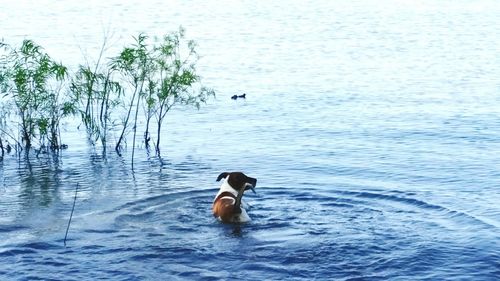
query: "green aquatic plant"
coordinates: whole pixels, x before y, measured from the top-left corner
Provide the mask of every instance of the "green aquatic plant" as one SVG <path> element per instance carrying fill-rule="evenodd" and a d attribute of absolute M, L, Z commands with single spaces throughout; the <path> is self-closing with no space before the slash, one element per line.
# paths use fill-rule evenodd
<path fill-rule="evenodd" d="M 107 46 L 105 41 L 96 62 L 79 65 L 69 80 L 68 67 L 53 60 L 41 47 L 30 40 L 24 40 L 20 48 L 12 48 L 0 40 L 0 153 L 4 153 L 5 147 L 12 143 L 21 149 L 30 148 L 36 143 L 42 148 L 61 148 L 60 122 L 62 118 L 71 115 L 79 115 L 92 143 L 100 141 L 105 153 L 110 132 L 118 132 L 115 149 L 120 156 L 129 133 L 133 131 L 132 144 L 132 168 L 138 130 L 143 130 L 145 148 L 149 151 L 152 142 L 160 159 L 161 132 L 168 112 L 176 106 L 193 106 L 198 108 L 215 94 L 213 90 L 202 86 L 201 79 L 196 70 L 196 64 L 199 59 L 194 41 L 185 39 L 185 32 L 183 28 L 166 35 L 160 39 L 152 40 L 145 34 L 140 34 L 134 39 L 134 43 L 122 49 L 118 55 L 105 61 L 104 52 Z M 145 115 L 145 124 L 140 129 L 139 117 L 141 113 Z M 123 115 L 120 123 L 118 116 Z"/>
<path fill-rule="evenodd" d="M 6 149 L 6 128 L 8 112 L 6 108 L 6 101 L 5 95 L 0 95 L 0 157 L 4 158 L 3 157 Z M 5 63 L 4 54 L 7 45 L 2 40 L 0 43 L 0 93 L 6 92 L 7 83 L 6 82 L 6 72 L 7 74 Z"/>
<path fill-rule="evenodd" d="M 121 133 L 115 147 L 118 154 L 120 153 L 127 129 L 129 128 L 129 124 L 132 111 L 134 111 L 134 116 L 132 129 L 133 133 L 132 156 L 132 168 L 133 166 L 137 129 L 137 123 L 141 100 L 144 94 L 143 89 L 147 78 L 150 74 L 151 70 L 150 55 L 146 44 L 147 36 L 143 34 L 139 34 L 133 45 L 124 48 L 119 55 L 112 60 L 111 67 L 121 73 L 124 80 L 128 83 L 131 93 L 129 102 L 126 106 L 128 107 L 126 115 L 123 121 L 123 125 Z"/>
<path fill-rule="evenodd" d="M 99 141 L 101 142 L 104 152 L 106 151 L 109 129 L 114 124 L 111 115 L 116 107 L 120 105 L 120 99 L 123 91 L 120 83 L 114 80 L 115 70 L 106 66 L 102 61 L 106 47 L 107 40 L 105 40 L 101 48 L 97 61 L 92 65 L 88 62 L 84 65 L 80 65 L 71 80 L 70 89 L 73 99 L 77 105 L 77 110 L 81 117 L 82 122 L 87 130 L 88 136 L 92 143 Z"/>
<path fill-rule="evenodd" d="M 21 138 L 20 142 L 27 150 L 32 146 L 34 141 L 38 141 L 41 147 L 57 149 L 61 146 L 59 126 L 61 118 L 70 114 L 74 111 L 73 103 L 61 96 L 65 89 L 65 80 L 68 74 L 67 67 L 55 61 L 38 45 L 30 40 L 24 40 L 20 48 L 16 49 L 3 45 L 9 51 L 2 56 L 1 85 L 1 89 L 4 94 L 3 103 L 13 102 L 16 114 L 19 118 L 19 127 Z"/>
<path fill-rule="evenodd" d="M 199 58 L 195 50 L 196 44 L 192 41 L 185 40 L 184 29 L 180 27 L 178 31 L 165 35 L 159 43 L 150 46 L 147 42 L 149 38 L 142 33 L 135 39 L 135 43 L 131 46 L 124 48 L 120 55 L 113 60 L 112 68 L 120 71 L 127 82 L 130 90 L 127 113 L 124 119 L 122 131 L 115 148 L 119 154 L 126 131 L 130 128 L 130 118 L 132 111 L 134 115 L 134 122 L 132 126 L 133 135 L 132 164 L 136 138 L 138 114 L 142 105 L 145 114 L 146 122 L 144 132 L 144 145 L 149 150 L 151 138 L 150 128 L 154 116 L 156 121 L 156 139 L 155 148 L 156 154 L 160 157 L 161 130 L 167 113 L 176 105 L 190 105 L 199 108 L 201 104 L 206 102 L 209 97 L 215 95 L 213 90 L 203 87 L 200 82 L 201 78 L 196 73 L 195 65 Z"/>
<path fill-rule="evenodd" d="M 112 121 L 111 118 L 112 109 L 120 103 L 119 99 L 122 92 L 122 88 L 120 83 L 112 80 L 113 71 L 105 68 L 104 72 L 99 72 L 87 66 L 80 65 L 73 78 L 70 87 L 72 93 L 76 103 L 79 105 L 78 109 L 81 119 L 87 130 L 88 135 L 93 143 L 100 140 L 104 149 L 106 148 L 109 126 Z"/>
<path fill-rule="evenodd" d="M 11 119 L 10 117 L 14 106 L 12 101 L 7 91 L 9 87 L 9 80 L 10 72 L 8 66 L 9 59 L 8 54 L 10 54 L 10 47 L 1 40 L 0 43 L 0 148 L 2 157 L 6 152 L 10 152 L 12 148 L 10 144 L 12 142 L 16 147 L 20 147 L 17 142 L 17 138 L 13 136 L 16 134 L 12 130 L 12 126 L 9 126 Z"/>
<path fill-rule="evenodd" d="M 185 30 L 181 27 L 178 31 L 164 36 L 160 44 L 154 47 L 153 57 L 155 68 L 154 79 L 149 81 L 150 91 L 155 93 L 155 95 L 148 95 L 146 102 L 148 105 L 148 117 L 145 136 L 145 141 L 148 142 L 149 132 L 149 121 L 153 112 L 156 119 L 156 143 L 155 148 L 157 156 L 160 156 L 161 130 L 163 124 L 167 113 L 175 106 L 180 105 L 194 106 L 199 108 L 201 104 L 206 102 L 210 96 L 215 96 L 215 92 L 211 89 L 202 86 L 200 81 L 201 77 L 196 74 L 196 64 L 199 59 L 195 49 L 197 44 L 194 41 L 185 39 Z"/>
<path fill-rule="evenodd" d="M 15 138 L 12 138 L 8 131 L 9 129 L 7 125 L 7 120 L 9 115 L 9 111 L 7 107 L 3 102 L 3 96 L 0 102 L 0 158 L 4 156 L 4 154 L 10 150 L 10 145 L 7 139 L 10 137 L 11 139 L 15 140 Z"/>

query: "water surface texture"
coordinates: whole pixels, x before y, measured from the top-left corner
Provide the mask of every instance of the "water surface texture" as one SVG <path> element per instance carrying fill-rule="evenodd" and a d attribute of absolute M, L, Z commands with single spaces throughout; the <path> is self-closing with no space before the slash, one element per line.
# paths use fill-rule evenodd
<path fill-rule="evenodd" d="M 130 166 L 130 148 L 121 158 L 112 152 L 104 156 L 99 148 L 89 146 L 73 120 L 66 120 L 62 140 L 70 146 L 57 156 L 46 156 L 19 161 L 13 154 L 0 161 L 0 280 L 231 280 L 499 280 L 500 268 L 500 1 L 368 0 L 344 1 L 27 1 L 4 1 L 0 10 L 0 36 L 13 45 L 28 37 L 43 46 L 53 58 L 73 66 L 96 54 L 107 30 L 112 36 L 109 57 L 140 32 L 161 36 L 183 25 L 189 38 L 197 40 L 202 58 L 198 67 L 206 85 L 217 90 L 217 97 L 199 110 L 181 108 L 169 114 L 163 135 L 165 164 L 139 150 L 133 172 Z M 214 181 L 220 172 L 240 170 L 258 179 L 257 195 L 247 195 L 252 222 L 242 225 L 223 225 L 211 216 L 211 203 L 219 185 Z M 79 190 L 66 248 L 63 241 L 77 183 Z M 247 92 L 247 99 L 230 100 L 230 96 Z"/>

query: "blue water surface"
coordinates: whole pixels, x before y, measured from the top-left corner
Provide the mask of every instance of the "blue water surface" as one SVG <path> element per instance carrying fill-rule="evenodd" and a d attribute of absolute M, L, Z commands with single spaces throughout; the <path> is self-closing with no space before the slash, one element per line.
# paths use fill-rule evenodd
<path fill-rule="evenodd" d="M 55 58 L 74 67 L 85 58 L 95 58 L 106 33 L 110 37 L 109 57 L 141 31 L 157 37 L 184 25 L 188 37 L 198 41 L 199 70 L 205 84 L 217 90 L 217 97 L 199 110 L 181 107 L 169 113 L 163 133 L 163 161 L 147 153 L 139 143 L 132 171 L 130 142 L 122 157 L 89 144 L 77 120 L 64 120 L 62 138 L 69 148 L 56 155 L 43 154 L 28 160 L 8 153 L 0 164 L 0 280 L 473 280 L 499 280 L 500 274 L 500 2 L 491 0 L 399 1 L 395 0 L 317 1 L 48 1 L 19 0 L 3 3 L 0 12 L 1 35 L 7 43 L 17 44 L 27 37 L 35 40 Z M 258 179 L 257 195 L 245 195 L 252 222 L 240 225 L 221 224 L 212 217 L 211 204 L 219 185 L 214 181 L 220 172 L 238 170 Z M 77 184 L 78 193 L 66 247 L 63 242 Z M 246 92 L 247 99 L 230 100 L 232 95 Z"/>

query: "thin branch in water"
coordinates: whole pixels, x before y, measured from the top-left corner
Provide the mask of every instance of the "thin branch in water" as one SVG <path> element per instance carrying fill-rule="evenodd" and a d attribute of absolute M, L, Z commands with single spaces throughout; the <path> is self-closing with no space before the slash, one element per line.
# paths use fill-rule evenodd
<path fill-rule="evenodd" d="M 74 200 L 71 213 L 70 216 L 67 227 L 64 239 L 64 246 L 66 246 L 66 242 L 68 233 L 72 218 L 75 207 L 77 195 L 78 190 L 79 186 L 78 182 L 75 191 Z"/>

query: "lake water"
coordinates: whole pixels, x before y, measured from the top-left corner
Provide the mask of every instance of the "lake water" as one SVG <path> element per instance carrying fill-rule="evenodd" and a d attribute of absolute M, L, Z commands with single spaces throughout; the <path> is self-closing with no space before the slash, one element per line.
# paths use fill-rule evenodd
<path fill-rule="evenodd" d="M 63 141 L 70 146 L 56 157 L 46 156 L 21 161 L 9 154 L 0 163 L 0 280 L 230 280 L 496 280 L 500 279 L 500 1 L 493 0 L 267 1 L 34 1 L 2 1 L 0 13 L 0 37 L 14 45 L 29 37 L 44 47 L 52 57 L 72 66 L 96 55 L 106 31 L 112 34 L 110 53 L 133 41 L 130 37 L 144 31 L 151 35 L 163 35 L 182 25 L 199 45 L 199 70 L 205 84 L 216 89 L 217 97 L 198 111 L 190 108 L 177 109 L 168 116 L 163 138 L 164 165 L 141 149 L 136 154 L 134 172 L 130 165 L 130 149 L 120 158 L 113 151 L 106 155 L 86 142 L 84 130 L 77 130 L 74 120 L 64 120 Z M 214 181 L 220 172 L 240 170 L 258 179 L 257 195 L 246 195 L 252 222 L 242 225 L 223 225 L 211 216 L 211 205 L 219 184 Z M 79 190 L 66 248 L 63 241 L 77 183 Z M 230 96 L 247 92 L 247 99 L 231 100 Z"/>

